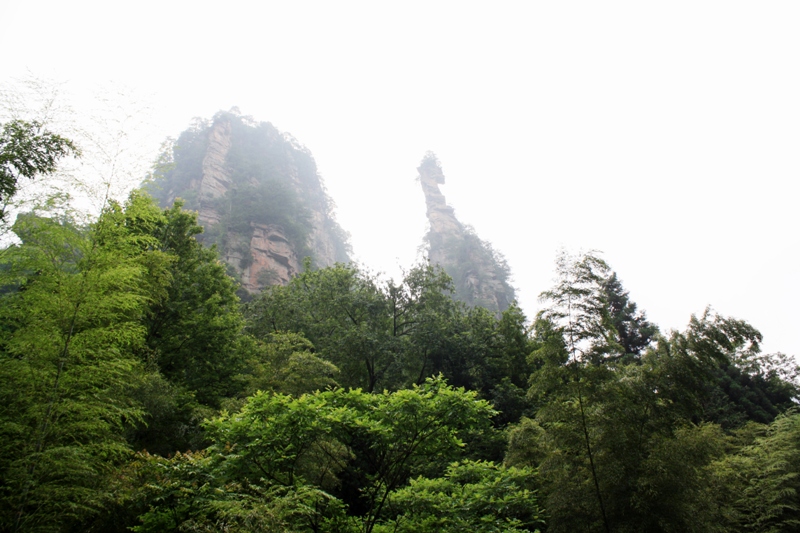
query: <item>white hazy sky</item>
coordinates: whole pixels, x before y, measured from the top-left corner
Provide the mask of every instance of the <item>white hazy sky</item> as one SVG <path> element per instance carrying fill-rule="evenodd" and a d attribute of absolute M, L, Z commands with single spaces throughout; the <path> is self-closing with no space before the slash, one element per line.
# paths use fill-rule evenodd
<path fill-rule="evenodd" d="M 416 167 L 427 149 L 436 152 L 448 179 L 443 191 L 459 217 L 507 257 L 523 308 L 531 318 L 538 308 L 537 295 L 552 284 L 554 259 L 558 250 L 600 249 L 634 299 L 663 330 L 683 328 L 691 315 L 711 304 L 721 314 L 746 319 L 763 332 L 765 350 L 800 355 L 798 303 L 800 299 L 798 180 L 800 169 L 800 2 L 704 1 L 415 2 L 279 1 L 244 2 L 162 1 L 117 2 L 0 0 L 0 84 L 31 74 L 62 81 L 79 97 L 109 83 L 127 88 L 154 105 L 150 149 L 186 128 L 193 116 L 207 117 L 234 106 L 293 135 L 312 151 L 361 264 L 394 276 L 414 262 L 425 230 L 424 199 L 416 179 Z"/>

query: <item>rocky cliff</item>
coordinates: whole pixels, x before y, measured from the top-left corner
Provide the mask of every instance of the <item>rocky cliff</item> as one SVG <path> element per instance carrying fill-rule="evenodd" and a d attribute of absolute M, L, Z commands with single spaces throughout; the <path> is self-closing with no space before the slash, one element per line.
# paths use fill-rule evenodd
<path fill-rule="evenodd" d="M 333 218 L 331 201 L 327 195 L 311 154 L 289 135 L 282 133 L 269 123 L 257 123 L 234 112 L 217 114 L 212 121 L 199 121 L 181 135 L 165 158 L 166 163 L 149 188 L 165 207 L 178 198 L 184 198 L 186 208 L 197 210 L 199 223 L 206 229 L 202 239 L 209 244 L 216 243 L 221 255 L 241 281 L 243 287 L 250 293 L 258 292 L 266 285 L 286 283 L 303 268 L 304 257 L 310 257 L 315 266 L 321 267 L 349 261 L 347 235 Z"/>
<path fill-rule="evenodd" d="M 464 225 L 457 219 L 453 208 L 447 204 L 444 196 L 438 186 L 446 182 L 440 163 L 434 154 L 429 152 L 418 167 L 419 179 L 426 201 L 429 230 L 426 236 L 428 259 L 433 264 L 440 265 L 453 279 L 457 298 L 471 305 L 479 305 L 496 312 L 503 312 L 515 298 L 515 290 L 509 283 L 510 272 L 504 258 L 487 242 L 480 239 L 472 228 Z"/>

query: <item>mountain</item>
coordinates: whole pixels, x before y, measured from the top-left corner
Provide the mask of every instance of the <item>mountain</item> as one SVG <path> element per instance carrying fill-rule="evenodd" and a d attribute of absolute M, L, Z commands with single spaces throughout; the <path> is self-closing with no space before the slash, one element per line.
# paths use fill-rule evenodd
<path fill-rule="evenodd" d="M 197 120 L 165 151 L 148 188 L 165 208 L 179 198 L 184 200 L 184 208 L 198 211 L 198 221 L 206 230 L 200 237 L 207 244 L 217 244 L 221 256 L 249 293 L 256 293 L 266 285 L 285 284 L 303 268 L 304 259 L 308 256 L 315 267 L 329 266 L 337 262 L 349 262 L 348 236 L 333 217 L 333 202 L 328 196 L 311 153 L 291 136 L 281 132 L 270 123 L 255 121 L 234 111 L 216 113 L 212 120 Z"/>
<path fill-rule="evenodd" d="M 223 259 L 248 293 L 257 293 L 267 285 L 286 284 L 304 268 L 305 258 L 309 258 L 314 268 L 349 262 L 348 235 L 334 219 L 333 207 L 311 153 L 289 134 L 281 132 L 270 123 L 256 121 L 233 110 L 218 113 L 210 120 L 198 119 L 166 149 L 147 188 L 163 207 L 170 206 L 177 199 L 183 199 L 184 207 L 198 212 L 198 221 L 205 231 L 198 237 L 208 245 L 216 244 Z M 453 279 L 456 299 L 497 312 L 505 310 L 515 298 L 515 292 L 509 281 L 510 273 L 504 258 L 487 242 L 480 239 L 472 228 L 461 223 L 439 189 L 445 178 L 436 155 L 429 152 L 418 167 L 419 177 L 425 197 L 430 230 L 426 236 L 429 262 L 442 266 Z"/>
<path fill-rule="evenodd" d="M 445 183 L 445 178 L 439 159 L 431 152 L 427 152 L 418 169 L 420 182 L 426 201 L 429 230 L 425 238 L 430 263 L 441 266 L 453 279 L 456 293 L 456 298 L 473 306 L 481 306 L 496 312 L 502 312 L 516 299 L 515 290 L 510 284 L 510 270 L 503 256 L 492 248 L 491 244 L 480 239 L 472 228 L 463 224 L 457 219 L 453 208 L 447 204 L 444 196 L 438 186 Z"/>

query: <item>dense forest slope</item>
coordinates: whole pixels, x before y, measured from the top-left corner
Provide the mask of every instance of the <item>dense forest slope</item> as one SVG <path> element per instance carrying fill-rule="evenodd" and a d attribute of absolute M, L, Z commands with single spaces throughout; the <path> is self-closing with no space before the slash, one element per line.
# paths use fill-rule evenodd
<path fill-rule="evenodd" d="M 444 184 L 445 178 L 440 164 L 434 153 L 428 152 L 418 168 L 419 178 L 426 201 L 429 231 L 426 237 L 429 261 L 433 264 L 441 266 L 453 279 L 456 298 L 470 305 L 478 305 L 496 312 L 502 312 L 516 299 L 515 290 L 509 283 L 510 271 L 503 257 L 493 249 L 489 243 L 480 239 L 471 228 L 462 224 L 456 217 L 453 208 L 447 204 L 444 196 L 439 189 L 439 184 Z"/>
<path fill-rule="evenodd" d="M 163 203 L 184 193 L 189 211 L 178 202 L 164 209 L 142 190 L 133 191 L 123 204 L 111 200 L 95 220 L 45 208 L 18 216 L 10 228 L 18 240 L 0 251 L 0 533 L 164 533 L 224 531 L 230 533 L 487 533 L 796 532 L 800 523 L 800 370 L 792 356 L 760 353 L 761 333 L 747 322 L 708 309 L 679 331 L 662 332 L 637 306 L 612 268 L 597 253 L 558 256 L 555 285 L 539 294 L 543 308 L 530 322 L 513 300 L 503 313 L 453 299 L 455 281 L 437 264 L 413 266 L 400 281 L 384 280 L 349 263 L 291 272 L 244 303 L 216 250 L 199 242 L 218 242 L 229 263 L 247 257 L 231 255 L 264 228 L 278 232 L 296 255 L 326 257 L 319 235 L 338 234 L 329 207 L 308 153 L 269 126 L 224 113 L 182 135 L 156 180 Z M 7 199 L 20 179 L 46 178 L 72 145 L 35 124 L 18 122 L 0 127 L 0 171 Z M 431 261 L 448 262 L 434 238 L 464 231 L 437 191 L 442 169 L 431 155 L 419 169 L 431 214 Z M 343 253 L 343 238 L 326 250 Z"/>
<path fill-rule="evenodd" d="M 244 288 L 253 293 L 270 284 L 285 284 L 302 269 L 304 257 L 311 257 L 313 266 L 322 267 L 349 260 L 347 235 L 333 218 L 332 205 L 310 152 L 291 137 L 265 122 L 258 123 L 235 112 L 220 112 L 210 121 L 199 120 L 182 134 L 166 153 L 148 188 L 165 208 L 181 197 L 186 208 L 198 211 L 198 221 L 205 229 L 203 239 L 207 244 L 216 243 L 221 256 L 239 278 Z"/>

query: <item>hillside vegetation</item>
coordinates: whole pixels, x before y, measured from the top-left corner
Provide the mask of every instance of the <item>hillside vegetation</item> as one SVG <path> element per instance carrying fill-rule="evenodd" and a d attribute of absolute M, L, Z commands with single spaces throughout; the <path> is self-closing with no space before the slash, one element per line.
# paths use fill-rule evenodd
<path fill-rule="evenodd" d="M 138 189 L 125 202 L 110 202 L 90 225 L 42 210 L 18 216 L 11 227 L 18 240 L 0 253 L 0 532 L 464 532 L 791 532 L 800 528 L 800 427 L 798 369 L 790 356 L 760 353 L 761 333 L 745 321 L 706 310 L 680 331 L 661 331 L 632 300 L 621 279 L 598 253 L 558 257 L 554 286 L 542 293 L 543 310 L 528 318 L 513 301 L 501 313 L 455 299 L 454 281 L 442 268 L 426 263 L 411 267 L 400 280 L 385 280 L 345 261 L 322 267 L 309 258 L 287 283 L 271 285 L 241 301 L 238 284 L 219 255 L 227 231 L 246 231 L 258 224 L 280 224 L 292 239 L 310 233 L 304 210 L 315 206 L 280 179 L 266 162 L 235 155 L 228 162 L 239 185 L 207 204 L 201 195 L 173 201 L 164 188 L 158 200 Z M 233 209 L 205 234 L 199 220 L 204 206 L 262 197 L 281 197 L 281 209 L 273 213 Z M 204 124 L 171 151 L 174 165 L 159 172 L 174 186 L 188 179 L 180 159 L 202 166 Z M 29 179 L 18 162 L 35 162 L 36 153 L 17 149 L 6 132 L 0 140 L 1 169 L 14 180 Z M 272 134 L 269 126 L 241 125 L 256 145 Z M 292 153 L 300 177 L 302 149 L 282 147 Z M 36 179 L 45 179 L 52 166 L 37 168 Z"/>

